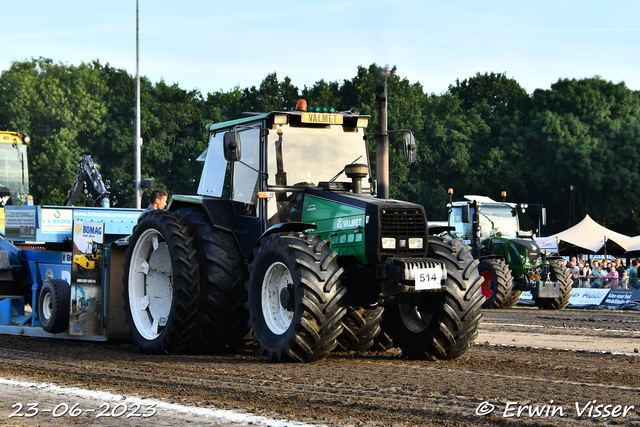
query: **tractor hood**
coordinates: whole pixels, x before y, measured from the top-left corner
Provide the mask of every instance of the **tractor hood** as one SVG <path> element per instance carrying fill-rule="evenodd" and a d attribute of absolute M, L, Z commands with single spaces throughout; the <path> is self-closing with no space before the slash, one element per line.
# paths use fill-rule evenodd
<path fill-rule="evenodd" d="M 387 257 L 406 258 L 425 258 L 427 253 L 427 221 L 423 206 L 412 203 L 390 199 L 380 199 L 370 195 L 328 191 L 317 188 L 308 188 L 304 190 L 305 195 L 301 218 L 302 222 L 313 223 L 318 227 L 317 232 L 332 241 L 332 247 L 337 248 L 343 238 L 346 245 L 364 240 L 363 254 L 367 253 L 367 259 L 360 259 L 366 263 L 382 263 Z M 381 238 L 396 239 L 398 246 L 388 248 L 381 245 Z M 418 247 L 410 247 L 409 239 L 422 239 L 423 244 Z M 352 238 L 349 234 L 355 234 Z"/>
<path fill-rule="evenodd" d="M 540 249 L 538 245 L 534 241 L 530 240 L 522 239 L 509 239 L 515 245 L 517 249 L 520 254 L 524 255 L 526 251 L 531 262 L 535 263 L 540 256 Z"/>

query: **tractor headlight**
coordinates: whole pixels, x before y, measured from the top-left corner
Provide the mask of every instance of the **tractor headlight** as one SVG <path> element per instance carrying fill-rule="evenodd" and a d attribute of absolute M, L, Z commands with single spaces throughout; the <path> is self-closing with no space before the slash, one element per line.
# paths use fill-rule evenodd
<path fill-rule="evenodd" d="M 423 247 L 423 238 L 410 238 L 409 241 L 409 248 L 412 249 L 422 249 Z"/>
<path fill-rule="evenodd" d="M 396 239 L 394 238 L 383 238 L 381 239 L 382 243 L 382 248 L 385 249 L 395 249 L 396 247 Z"/>

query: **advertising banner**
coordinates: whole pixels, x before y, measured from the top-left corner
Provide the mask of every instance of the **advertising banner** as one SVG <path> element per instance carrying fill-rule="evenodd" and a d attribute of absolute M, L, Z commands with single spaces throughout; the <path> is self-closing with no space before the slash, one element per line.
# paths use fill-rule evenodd
<path fill-rule="evenodd" d="M 601 289 L 579 288 L 573 288 L 571 291 L 571 297 L 568 304 L 575 305 L 600 305 L 604 300 L 607 296 L 611 290 L 609 289 Z"/>
<path fill-rule="evenodd" d="M 31 208 L 11 210 L 5 208 L 5 235 L 7 239 L 26 240 L 35 240 L 36 230 L 36 207 Z"/>
<path fill-rule="evenodd" d="M 640 291 L 636 290 L 624 290 L 621 289 L 617 290 L 612 290 L 607 296 L 601 305 L 610 306 L 617 306 L 640 301 Z"/>
<path fill-rule="evenodd" d="M 71 273 L 71 301 L 69 334 L 74 335 L 102 335 L 102 278 L 104 230 L 104 223 L 95 222 L 73 221 L 73 259 Z"/>

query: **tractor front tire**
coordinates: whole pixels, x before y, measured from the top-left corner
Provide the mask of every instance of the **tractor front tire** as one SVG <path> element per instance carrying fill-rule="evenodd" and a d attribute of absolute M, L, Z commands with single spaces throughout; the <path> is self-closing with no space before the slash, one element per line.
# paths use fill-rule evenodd
<path fill-rule="evenodd" d="M 213 227 L 208 216 L 201 209 L 189 208 L 178 211 L 179 217 L 184 219 L 194 239 L 200 271 L 200 283 L 199 316 L 195 340 L 192 347 L 192 353 L 208 353 L 235 350 L 244 344 L 244 337 L 249 333 L 248 312 L 244 305 L 246 299 L 244 285 L 241 279 L 244 269 L 244 260 L 240 249 L 233 235 Z"/>
<path fill-rule="evenodd" d="M 481 291 L 486 299 L 481 308 L 502 309 L 511 308 L 516 305 L 520 298 L 522 292 L 514 288 L 512 275 L 508 265 L 503 259 L 490 258 L 480 261 L 478 267 L 478 271 L 483 280 Z"/>
<path fill-rule="evenodd" d="M 550 280 L 559 283 L 559 292 L 560 294 L 558 298 L 534 298 L 535 305 L 540 309 L 559 310 L 565 308 L 568 304 L 571 297 L 571 293 L 573 281 L 567 268 L 558 260 L 549 260 L 550 268 Z"/>
<path fill-rule="evenodd" d="M 367 309 L 359 307 L 348 307 L 346 315 L 342 318 L 343 330 L 338 339 L 338 344 L 341 349 L 349 351 L 365 351 L 370 349 L 374 346 L 375 340 L 381 333 L 380 323 L 384 309 L 383 307 L 376 307 L 371 309 Z"/>
<path fill-rule="evenodd" d="M 342 268 L 337 265 L 337 253 L 330 249 L 329 242 L 316 235 L 294 233 L 265 236 L 253 253 L 253 259 L 248 266 L 249 276 L 246 286 L 248 294 L 247 306 L 250 316 L 249 324 L 253 329 L 253 341 L 258 344 L 261 354 L 267 356 L 270 361 L 287 361 L 310 362 L 324 357 L 336 347 L 338 337 L 342 331 L 341 319 L 347 310 L 342 304 L 347 289 L 341 283 Z"/>
<path fill-rule="evenodd" d="M 142 352 L 150 354 L 178 354 L 185 351 L 194 338 L 198 316 L 199 283 L 198 263 L 193 239 L 185 222 L 172 213 L 164 211 L 154 211 L 143 215 L 134 229 L 127 249 L 123 280 L 124 286 L 125 309 L 133 340 Z"/>
<path fill-rule="evenodd" d="M 443 280 L 441 292 L 425 294 L 417 293 L 411 302 L 392 303 L 385 307 L 383 329 L 391 335 L 394 345 L 400 348 L 404 357 L 416 359 L 424 359 L 434 357 L 440 359 L 454 359 L 465 353 L 478 335 L 477 328 L 482 317 L 481 308 L 484 298 L 480 290 L 482 281 L 477 270 L 478 262 L 473 259 L 470 248 L 462 244 L 460 240 L 445 236 L 428 236 L 428 256 L 444 262 L 447 272 L 447 279 Z"/>
<path fill-rule="evenodd" d="M 42 327 L 46 332 L 53 333 L 60 333 L 66 331 L 69 326 L 70 304 L 70 286 L 65 280 L 59 279 L 50 279 L 45 282 L 40 290 L 38 301 L 38 317 Z"/>

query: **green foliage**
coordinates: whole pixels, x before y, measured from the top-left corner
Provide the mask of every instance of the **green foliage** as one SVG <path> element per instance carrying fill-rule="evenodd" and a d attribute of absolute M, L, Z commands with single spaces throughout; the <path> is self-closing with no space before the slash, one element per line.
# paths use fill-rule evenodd
<path fill-rule="evenodd" d="M 20 63 L 13 63 L 9 71 L 3 72 L 0 78 L 0 123 L 3 128 L 18 129 L 31 135 L 32 141 L 28 148 L 30 174 L 32 183 L 31 191 L 36 201 L 52 204 L 62 204 L 73 182 L 82 150 L 79 141 L 91 134 L 104 131 L 104 120 L 107 110 L 103 98 L 107 88 L 101 79 L 95 64 L 82 64 L 78 67 L 61 64 L 55 64 L 49 59 L 40 58 Z"/>
<path fill-rule="evenodd" d="M 623 83 L 615 84 L 595 77 L 581 80 L 560 80 L 548 90 L 537 90 L 532 97 L 533 104 L 527 129 L 528 150 L 537 152 L 528 166 L 532 175 L 541 177 L 541 181 L 534 194 L 556 209 L 553 216 L 559 228 L 569 226 L 573 211 L 572 200 L 575 196 L 576 221 L 582 219 L 587 213 L 605 225 L 619 226 L 633 220 L 640 201 L 640 192 L 637 188 L 640 138 L 638 124 L 640 105 L 637 92 L 630 91 Z M 637 234 L 637 228 L 631 232 L 621 229 L 631 234 Z M 571 193 L 570 186 L 574 187 L 575 194 Z"/>
<path fill-rule="evenodd" d="M 576 222 L 588 214 L 601 223 L 631 236 L 640 233 L 640 196 L 638 166 L 640 159 L 640 95 L 621 83 L 615 84 L 599 78 L 559 80 L 548 89 L 538 89 L 530 96 L 516 81 L 500 73 L 477 74 L 452 85 L 442 94 L 424 93 L 423 87 L 400 76 L 394 66 L 386 77 L 388 130 L 412 130 L 418 146 L 417 162 L 406 168 L 402 148 L 402 132 L 390 133 L 391 197 L 423 204 L 431 220 L 446 220 L 447 188 L 454 187 L 457 201 L 465 194 L 480 194 L 499 199 L 501 190 L 507 190 L 509 200 L 545 204 L 551 223 L 545 230 L 545 235 L 570 226 L 575 195 Z M 62 204 L 73 182 L 81 153 L 91 154 L 112 194 L 112 206 L 133 207 L 134 154 L 135 79 L 125 71 L 95 62 L 74 66 L 42 58 L 15 62 L 0 75 L 0 128 L 30 133 L 32 141 L 29 147 L 31 190 L 37 204 Z M 370 158 L 375 176 L 376 146 L 379 118 L 376 87 L 385 83 L 381 67 L 375 64 L 358 68 L 355 77 L 338 82 L 321 80 L 299 91 L 286 76 L 281 82 L 275 72 L 266 76 L 258 86 L 203 94 L 164 83 L 141 79 L 142 155 L 143 177 L 154 177 L 158 186 L 172 193 L 195 194 L 202 166 L 195 160 L 207 146 L 206 124 L 240 118 L 243 112 L 293 111 L 300 96 L 311 106 L 327 106 L 342 111 L 355 107 L 372 118 L 367 132 Z"/>

